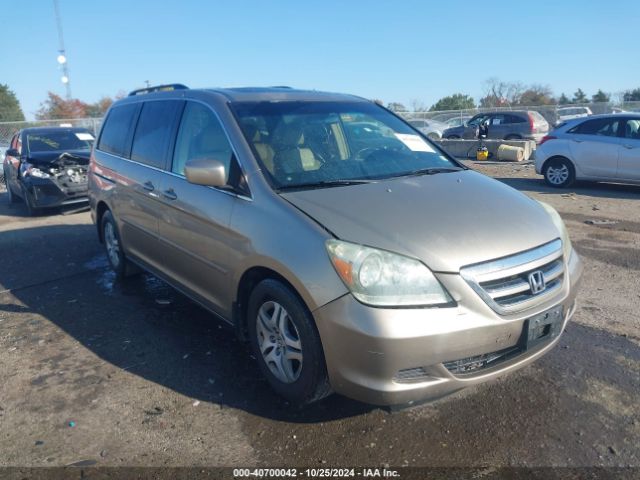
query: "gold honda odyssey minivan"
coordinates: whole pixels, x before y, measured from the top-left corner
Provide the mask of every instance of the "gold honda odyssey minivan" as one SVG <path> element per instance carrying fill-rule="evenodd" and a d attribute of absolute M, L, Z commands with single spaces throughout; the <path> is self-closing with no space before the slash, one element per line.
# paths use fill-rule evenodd
<path fill-rule="evenodd" d="M 260 369 L 277 392 L 295 403 L 310 403 L 334 392 L 378 405 L 405 404 L 438 397 L 522 367 L 552 349 L 575 310 L 575 296 L 583 268 L 557 212 L 503 184 L 466 168 L 397 116 L 377 104 L 356 96 L 279 88 L 189 89 L 180 84 L 138 90 L 111 106 L 91 156 L 89 182 L 92 215 L 112 269 L 121 277 L 142 269 L 152 272 L 235 328 L 239 336 L 250 343 Z"/>

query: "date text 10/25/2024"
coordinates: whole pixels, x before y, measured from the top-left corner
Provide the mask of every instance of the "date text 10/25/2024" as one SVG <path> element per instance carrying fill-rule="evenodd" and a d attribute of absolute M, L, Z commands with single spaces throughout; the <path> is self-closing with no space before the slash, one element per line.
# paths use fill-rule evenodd
<path fill-rule="evenodd" d="M 253 469 L 233 469 L 233 478 L 339 478 L 359 477 L 363 478 L 400 478 L 398 470 L 383 468 L 308 468 L 304 469 L 290 468 L 257 468 Z"/>

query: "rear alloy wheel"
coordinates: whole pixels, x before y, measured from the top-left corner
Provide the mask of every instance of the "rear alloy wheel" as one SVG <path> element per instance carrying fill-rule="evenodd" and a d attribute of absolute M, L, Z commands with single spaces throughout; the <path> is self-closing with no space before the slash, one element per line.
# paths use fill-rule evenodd
<path fill-rule="evenodd" d="M 575 173 L 574 168 L 570 161 L 564 158 L 556 158 L 548 161 L 544 168 L 544 177 L 547 184 L 553 187 L 559 188 L 568 187 L 575 182 Z"/>
<path fill-rule="evenodd" d="M 101 231 L 107 257 L 110 265 L 116 274 L 118 278 L 123 278 L 139 271 L 127 258 L 123 250 L 121 241 L 117 226 L 111 212 L 107 210 L 102 216 L 101 225 Z"/>
<path fill-rule="evenodd" d="M 295 404 L 308 404 L 320 400 L 331 393 L 320 338 L 312 318 L 306 307 L 299 298 L 289 287 L 274 279 L 267 279 L 259 283 L 251 294 L 248 306 L 248 327 L 251 346 L 260 368 L 272 388 L 280 395 Z"/>

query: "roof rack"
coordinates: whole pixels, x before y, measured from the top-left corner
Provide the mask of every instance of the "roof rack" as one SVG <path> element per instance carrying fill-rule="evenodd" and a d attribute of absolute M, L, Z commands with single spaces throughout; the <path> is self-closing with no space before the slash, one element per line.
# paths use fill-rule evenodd
<path fill-rule="evenodd" d="M 182 84 L 175 83 L 177 84 L 167 84 L 148 87 L 143 88 L 132 91 L 127 96 L 133 96 L 146 94 L 154 92 L 165 91 L 182 90 L 189 89 L 188 87 Z"/>

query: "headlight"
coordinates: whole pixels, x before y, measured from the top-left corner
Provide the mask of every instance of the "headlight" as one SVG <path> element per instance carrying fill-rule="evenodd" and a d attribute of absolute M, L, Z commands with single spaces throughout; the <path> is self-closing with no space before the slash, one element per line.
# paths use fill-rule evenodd
<path fill-rule="evenodd" d="M 401 255 L 342 241 L 330 239 L 325 244 L 333 265 L 340 277 L 351 292 L 360 302 L 375 306 L 421 306 L 451 303 L 452 299 L 433 274 L 425 265 L 418 261 Z"/>
<path fill-rule="evenodd" d="M 23 175 L 26 176 L 30 176 L 38 178 L 50 178 L 49 174 L 41 170 L 40 169 L 29 164 L 24 164 L 25 167 L 23 171 Z"/>
<path fill-rule="evenodd" d="M 558 212 L 554 208 L 548 204 L 538 201 L 550 216 L 554 224 L 559 231 L 561 237 L 563 248 L 563 254 L 565 259 L 568 263 L 572 250 L 572 247 L 568 232 L 566 227 Z"/>

